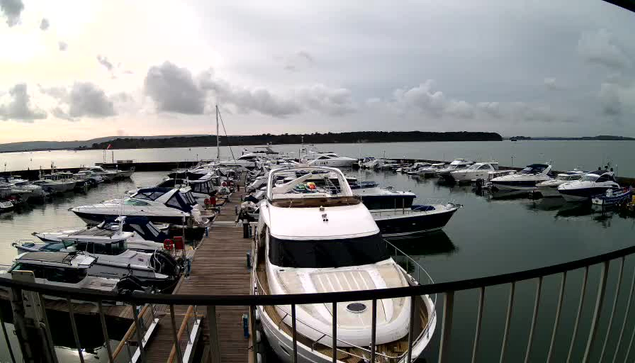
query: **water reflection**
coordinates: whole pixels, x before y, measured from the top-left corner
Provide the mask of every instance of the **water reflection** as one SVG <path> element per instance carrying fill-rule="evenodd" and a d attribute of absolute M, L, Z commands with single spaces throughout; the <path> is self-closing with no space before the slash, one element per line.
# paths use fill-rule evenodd
<path fill-rule="evenodd" d="M 448 255 L 455 254 L 458 250 L 448 235 L 442 231 L 439 231 L 416 236 L 404 237 L 399 239 L 391 240 L 391 243 L 404 252 L 412 257 L 417 256 L 426 256 L 443 254 Z"/>

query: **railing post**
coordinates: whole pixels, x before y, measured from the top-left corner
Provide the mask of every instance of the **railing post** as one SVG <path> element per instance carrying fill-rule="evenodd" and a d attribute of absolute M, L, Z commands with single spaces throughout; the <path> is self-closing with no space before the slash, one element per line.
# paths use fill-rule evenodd
<path fill-rule="evenodd" d="M 296 305 L 292 303 L 291 307 L 292 317 L 292 329 L 293 347 L 292 363 L 297 363 L 297 332 L 296 311 Z"/>
<path fill-rule="evenodd" d="M 635 268 L 633 271 L 633 276 L 631 282 L 630 290 L 626 305 L 625 315 L 619 335 L 618 341 L 617 341 L 615 350 L 615 354 L 612 361 L 614 363 L 616 359 L 619 352 L 621 343 L 625 329 L 629 317 L 632 301 L 633 293 L 635 289 Z M 628 357 L 628 351 L 625 359 L 625 361 Z M 630 351 L 630 344 L 629 346 L 629 353 Z M 635 329 L 634 332 L 635 334 Z"/>
<path fill-rule="evenodd" d="M 81 363 L 84 363 L 84 359 L 77 329 L 74 312 L 71 299 L 67 297 L 67 302 L 69 311 L 69 315 L 73 334 L 78 353 L 79 358 Z"/>
<path fill-rule="evenodd" d="M 376 340 L 376 336 L 377 314 L 377 299 L 373 299 L 372 302 L 372 308 L 371 331 L 371 363 L 375 363 L 376 351 L 375 353 Z"/>
<path fill-rule="evenodd" d="M 485 299 L 485 288 L 481 287 L 479 290 L 479 297 L 477 313 L 477 318 L 473 346 L 471 363 L 475 363 L 478 351 L 480 333 L 482 322 L 482 317 Z"/>
<path fill-rule="evenodd" d="M 110 345 L 110 341 L 109 337 L 106 323 L 105 316 L 103 312 L 103 305 L 101 300 L 99 300 L 98 303 L 98 307 L 102 329 L 102 333 L 104 338 L 108 356 L 109 360 L 110 363 L 115 363 L 113 358 L 112 349 Z"/>
<path fill-rule="evenodd" d="M 625 257 L 622 257 L 620 261 L 620 268 L 618 276 L 616 283 L 616 289 L 615 298 L 612 306 L 608 324 L 606 336 L 603 344 L 600 356 L 598 362 L 602 362 L 605 352 L 606 347 L 609 339 L 614 316 L 617 306 L 618 301 L 620 296 L 621 286 L 621 282 L 622 280 L 625 261 Z M 617 355 L 617 346 L 616 348 L 615 355 Z"/>
<path fill-rule="evenodd" d="M 145 362 L 145 353 L 143 343 L 143 335 L 141 327 L 139 321 L 137 306 L 133 304 L 132 308 L 134 323 L 136 327 L 136 332 L 139 345 L 138 346 L 140 354 L 141 362 Z"/>
<path fill-rule="evenodd" d="M 182 353 L 180 347 L 178 336 L 176 328 L 176 322 L 174 309 L 174 305 L 169 305 L 171 322 L 173 341 L 174 339 L 174 344 L 176 351 L 176 355 L 179 363 L 183 363 L 183 358 Z"/>
<path fill-rule="evenodd" d="M 414 342 L 414 324 L 416 308 L 416 301 L 417 295 L 410 296 L 411 301 L 410 312 L 409 322 L 408 343 L 407 358 L 406 363 L 412 363 L 412 349 Z"/>
<path fill-rule="evenodd" d="M 13 315 L 13 321 L 21 351 L 23 356 L 23 360 L 27 362 L 33 361 L 34 359 L 33 353 L 29 339 L 22 296 L 22 290 L 17 288 L 12 288 L 10 291 L 11 304 Z"/>
<path fill-rule="evenodd" d="M 333 302 L 332 305 L 332 363 L 336 363 L 337 361 L 337 302 Z"/>
<path fill-rule="evenodd" d="M 589 360 L 593 344 L 595 340 L 596 335 L 598 326 L 598 322 L 600 317 L 604 298 L 606 290 L 606 283 L 608 275 L 608 271 L 610 263 L 610 261 L 605 261 L 603 264 L 603 268 L 600 275 L 600 282 L 598 288 L 598 294 L 596 300 L 593 317 L 585 351 L 582 362 L 588 362 Z"/>
<path fill-rule="evenodd" d="M 438 362 L 440 363 L 449 362 L 449 349 L 451 336 L 452 320 L 453 314 L 454 296 L 454 292 L 450 291 L 445 293 L 444 304 L 444 310 L 442 322 L 442 326 L 441 337 Z"/>
<path fill-rule="evenodd" d="M 511 284 L 509 297 L 505 325 L 503 339 L 501 349 L 501 353 L 499 363 L 503 363 L 504 361 L 506 351 L 506 347 L 509 334 L 509 330 L 511 322 L 511 318 L 513 311 L 513 306 L 515 291 L 515 282 L 512 282 Z"/>
<path fill-rule="evenodd" d="M 559 322 L 564 296 L 565 287 L 566 287 L 567 272 L 565 271 L 562 278 L 560 288 L 555 318 L 554 319 L 554 327 L 552 333 L 548 354 L 546 360 L 547 363 L 551 361 L 554 346 L 559 326 Z"/>
<path fill-rule="evenodd" d="M 209 334 L 209 339 L 210 359 L 211 363 L 220 363 L 220 356 L 219 339 L 217 323 L 216 310 L 216 305 L 207 305 L 207 319 Z"/>
<path fill-rule="evenodd" d="M 572 333 L 572 337 L 566 362 L 570 362 L 576 338 L 580 317 L 581 315 L 586 293 L 587 282 L 588 280 L 589 266 L 586 266 L 583 277 L 582 284 L 581 292 L 579 301 L 577 313 L 573 331 Z"/>
<path fill-rule="evenodd" d="M 255 315 L 257 312 L 258 307 L 254 305 L 250 306 L 250 315 L 249 313 L 250 321 L 251 333 L 252 351 L 253 361 L 257 363 L 257 355 L 258 353 L 256 349 L 257 343 L 257 331 Z M 220 357 L 219 360 L 220 362 Z"/>
<path fill-rule="evenodd" d="M 528 341 L 525 358 L 524 363 L 528 363 L 531 352 L 533 337 L 535 329 L 539 307 L 541 294 L 541 290 L 543 279 L 542 275 L 538 280 L 536 291 L 535 301 L 530 331 Z"/>
<path fill-rule="evenodd" d="M 0 308 L 0 324 L 2 327 L 2 329 L 6 344 L 7 344 L 7 348 L 9 352 L 11 359 L 12 363 L 16 363 L 16 361 L 11 344 L 7 330 L 5 326 L 5 320 L 1 310 Z"/>

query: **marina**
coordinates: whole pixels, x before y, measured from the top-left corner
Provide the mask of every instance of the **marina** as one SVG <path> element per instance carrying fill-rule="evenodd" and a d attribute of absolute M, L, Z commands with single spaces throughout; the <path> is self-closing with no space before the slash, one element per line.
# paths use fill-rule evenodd
<path fill-rule="evenodd" d="M 628 241 L 619 237 L 631 229 L 630 217 L 615 209 L 597 209 L 586 203 L 568 203 L 561 197 L 537 198 L 530 194 L 513 197 L 500 197 L 495 190 L 479 189 L 479 183 L 449 182 L 447 178 L 395 172 L 397 166 L 405 168 L 415 163 L 439 164 L 438 160 L 397 160 L 390 169 L 343 169 L 351 189 L 367 206 L 385 238 L 391 238 L 391 257 L 402 266 L 418 266 L 413 272 L 416 280 L 421 279 L 423 268 L 437 283 L 459 281 L 467 274 L 481 278 L 516 271 L 529 270 L 630 247 Z M 103 306 L 102 312 L 93 304 L 75 301 L 73 310 L 78 320 L 96 319 L 103 314 L 109 326 L 115 323 L 120 332 L 110 340 L 110 352 L 102 346 L 92 347 L 93 355 L 86 353 L 87 359 L 106 359 L 113 353 L 115 361 L 178 361 L 178 357 L 197 360 L 232 362 L 264 360 L 277 361 L 283 352 L 271 348 L 273 334 L 260 334 L 257 342 L 252 341 L 253 327 L 262 328 L 247 305 L 218 303 L 212 308 L 203 304 L 177 304 L 172 308 L 165 302 L 137 303 L 142 339 L 137 334 L 134 309 L 127 305 Z M 247 190 L 245 185 L 259 185 L 252 180 L 262 180 L 256 169 L 236 174 L 235 190 L 226 197 L 217 197 L 213 208 L 200 210 L 210 223 L 200 240 L 188 240 L 193 249 L 187 251 L 188 267 L 170 294 L 175 297 L 198 298 L 236 295 L 240 299 L 252 293 L 250 286 L 254 277 L 249 268 L 254 262 L 253 243 L 259 211 L 242 212 L 243 200 L 258 199 L 259 188 L 266 188 L 267 182 Z M 0 215 L 0 224 L 27 223 L 32 218 L 37 224 L 11 232 L 15 241 L 33 237 L 30 233 L 72 225 L 81 226 L 81 220 L 71 212 L 73 206 L 90 204 L 115 195 L 126 199 L 135 188 L 146 194 L 159 191 L 151 188 L 164 180 L 167 171 L 135 172 L 130 180 L 103 184 L 86 192 L 56 196 L 44 203 L 28 206 Z M 278 179 L 285 190 L 309 196 L 324 187 L 310 179 L 309 174 L 288 174 Z M 473 320 L 474 294 L 469 293 L 469 302 L 463 299 L 453 306 L 455 320 Z M 505 310 L 507 296 L 502 289 L 489 289 L 487 311 Z M 45 299 L 46 308 L 52 315 L 69 313 L 68 302 Z M 528 285 L 518 282 L 515 299 L 531 300 L 534 293 Z M 440 318 L 428 344 L 434 347 L 440 344 L 445 320 Z M 479 352 L 486 358 L 500 349 L 488 339 L 481 342 Z M 402 223 L 411 224 L 408 218 L 419 215 L 425 218 L 414 232 L 406 232 Z M 556 285 L 546 278 L 541 295 L 557 297 Z M 433 348 L 416 353 L 427 360 L 437 360 L 441 351 Z M 513 316 L 531 315 L 532 306 L 519 302 Z M 502 327 L 499 322 L 482 327 L 482 333 L 496 336 Z M 561 335 L 569 335 L 572 316 L 563 313 Z M 507 355 L 523 355 L 524 348 L 511 339 Z M 470 331 L 454 330 L 453 345 L 473 335 Z M 9 264 L 16 251 L 7 243 L 2 263 Z M 452 361 L 468 359 L 469 351 L 452 350 Z M 540 313 L 548 314 L 558 308 L 546 299 Z M 273 321 L 287 326 L 286 334 L 291 334 L 291 323 L 277 314 Z M 441 314 L 447 307 L 444 299 L 437 301 L 434 314 Z M 404 221 L 382 228 L 382 221 L 397 217 Z M 444 213 L 446 207 L 450 217 L 436 223 L 435 213 Z M 371 354 L 372 350 L 360 347 L 351 357 Z M 543 254 L 544 249 L 567 250 L 566 254 Z M 75 344 L 56 348 L 60 356 Z M 250 215 L 251 224 L 243 225 L 239 218 Z M 275 164 L 261 159 L 266 168 L 275 168 Z M 259 312 L 261 318 L 265 311 L 272 313 L 280 310 L 268 308 Z M 555 238 L 560 241 L 559 245 L 545 244 Z M 165 232 L 174 237 L 175 230 L 169 227 Z M 378 355 L 392 354 L 380 347 Z M 196 200 L 206 205 L 204 194 Z M 625 308 L 623 296 L 619 302 L 618 307 Z M 495 173 L 509 169 L 501 165 Z M 608 245 L 589 241 L 611 241 Z M 598 282 L 592 274 L 588 283 Z M 290 339 L 285 350 L 293 349 Z M 90 341 L 99 340 L 98 332 Z M 585 353 L 574 348 L 573 354 Z M 365 306 L 371 306 L 372 299 L 365 302 Z M 261 275 L 258 284 L 267 280 Z M 523 328 L 511 326 L 513 332 Z M 140 341 L 144 342 L 142 350 L 138 349 Z M 297 341 L 307 347 L 305 340 Z M 340 190 L 327 187 L 330 192 Z"/>

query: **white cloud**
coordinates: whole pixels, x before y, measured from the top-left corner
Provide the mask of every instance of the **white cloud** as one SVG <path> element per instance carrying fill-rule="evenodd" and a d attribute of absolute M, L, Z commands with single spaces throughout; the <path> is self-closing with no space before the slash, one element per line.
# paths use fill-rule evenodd
<path fill-rule="evenodd" d="M 634 83 L 623 85 L 616 83 L 605 82 L 601 84 L 598 94 L 598 101 L 599 99 L 602 114 L 611 117 L 619 117 L 623 116 L 629 119 L 631 119 L 635 113 L 635 85 Z"/>
<path fill-rule="evenodd" d="M 556 78 L 548 77 L 549 78 L 544 78 L 543 82 L 545 86 L 548 90 L 555 90 L 559 88 L 559 87 L 556 81 Z"/>
<path fill-rule="evenodd" d="M 48 30 L 49 26 L 50 28 L 50 24 L 48 20 L 49 19 L 43 18 L 40 23 L 40 29 L 44 31 Z"/>
<path fill-rule="evenodd" d="M 47 116 L 46 112 L 32 105 L 30 100 L 30 96 L 27 91 L 27 85 L 24 83 L 20 83 L 11 88 L 8 94 L 9 98 L 8 103 L 0 104 L 0 118 L 7 120 L 30 122 L 37 119 L 45 119 Z"/>
<path fill-rule="evenodd" d="M 630 67 L 632 63 L 630 58 L 616 42 L 614 37 L 607 29 L 600 29 L 594 32 L 583 32 L 578 42 L 578 52 L 584 59 L 590 62 L 599 64 L 612 69 L 620 69 Z"/>
<path fill-rule="evenodd" d="M 50 111 L 54 116 L 61 119 L 70 120 L 76 120 L 83 117 L 98 118 L 102 118 L 116 115 L 117 113 L 114 107 L 114 102 L 124 101 L 128 100 L 128 95 L 121 93 L 109 97 L 99 86 L 89 82 L 75 82 L 70 88 L 62 87 L 52 87 L 48 88 L 40 86 L 40 92 L 57 100 L 59 104 Z"/>
<path fill-rule="evenodd" d="M 18 24 L 20 20 L 20 15 L 23 9 L 24 9 L 24 5 L 21 0 L 0 0 L 0 11 L 5 14 L 7 26 L 11 27 Z"/>

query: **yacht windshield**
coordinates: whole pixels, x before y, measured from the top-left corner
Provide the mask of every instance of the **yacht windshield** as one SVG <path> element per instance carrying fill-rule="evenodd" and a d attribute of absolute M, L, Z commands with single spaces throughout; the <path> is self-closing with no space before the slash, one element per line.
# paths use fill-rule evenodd
<path fill-rule="evenodd" d="M 583 176 L 581 180 L 584 181 L 596 181 L 599 177 L 598 175 L 594 174 L 587 174 Z"/>
<path fill-rule="evenodd" d="M 526 167 L 520 171 L 520 173 L 525 174 L 537 174 L 541 173 L 548 167 L 547 165 L 539 164 L 533 164 Z"/>
<path fill-rule="evenodd" d="M 288 240 L 270 237 L 269 252 L 269 258 L 272 264 L 282 267 L 307 268 L 329 268 L 354 266 L 377 263 L 389 258 L 385 243 L 380 234 L 357 238 L 333 240 Z"/>

